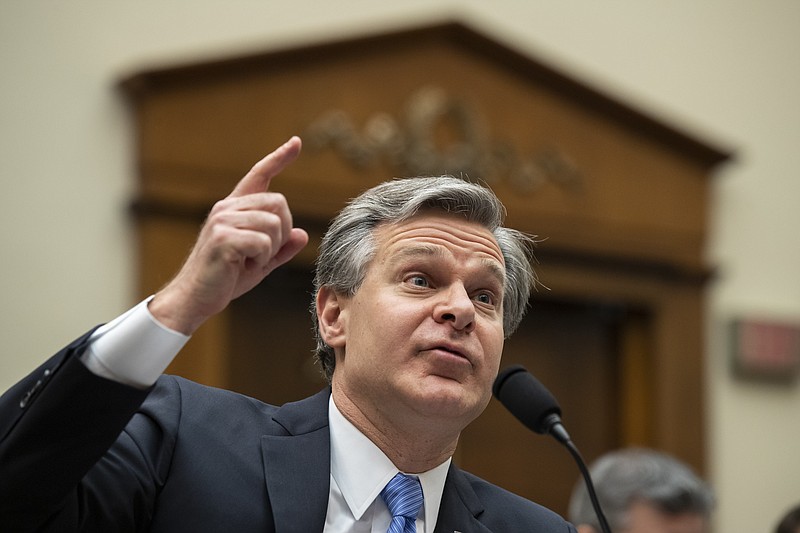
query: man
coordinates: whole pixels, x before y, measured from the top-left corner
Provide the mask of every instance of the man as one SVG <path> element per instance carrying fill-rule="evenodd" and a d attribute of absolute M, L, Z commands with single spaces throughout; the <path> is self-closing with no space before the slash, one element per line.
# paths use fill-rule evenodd
<path fill-rule="evenodd" d="M 299 155 L 300 139 L 293 138 L 254 166 L 227 198 L 215 204 L 188 259 L 172 281 L 152 297 L 118 319 L 78 339 L 5 394 L 0 402 L 0 519 L 4 531 L 194 531 L 369 532 L 574 531 L 573 527 L 551 512 L 460 470 L 450 462 L 461 430 L 485 408 L 500 361 L 503 340 L 521 321 L 533 281 L 527 237 L 501 226 L 503 208 L 489 190 L 450 177 L 393 181 L 366 192 L 339 213 L 323 240 L 317 266 L 313 310 L 321 363 L 331 387 L 305 400 L 276 408 L 231 392 L 213 389 L 161 373 L 195 329 L 300 251 L 309 239 L 305 231 L 294 227 L 285 197 L 268 191 L 270 180 Z"/>
<path fill-rule="evenodd" d="M 631 448 L 608 453 L 595 461 L 590 470 L 598 499 L 613 533 L 707 533 L 711 531 L 711 517 L 714 501 L 711 489 L 684 464 L 663 453 L 647 449 Z M 576 525 L 579 533 L 600 533 L 601 529 L 584 484 L 579 482 L 573 491 L 569 506 L 569 518 Z"/>

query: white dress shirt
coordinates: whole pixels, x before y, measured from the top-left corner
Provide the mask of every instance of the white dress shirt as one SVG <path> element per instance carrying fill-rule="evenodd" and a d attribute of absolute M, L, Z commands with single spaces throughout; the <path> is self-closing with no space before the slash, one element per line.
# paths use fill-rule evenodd
<path fill-rule="evenodd" d="M 183 347 L 190 337 L 168 328 L 155 319 L 147 307 L 150 297 L 114 320 L 100 327 L 92 334 L 89 346 L 80 359 L 94 374 L 142 389 L 152 386 Z"/>
<path fill-rule="evenodd" d="M 329 425 L 331 437 L 331 479 L 325 533 L 386 533 L 391 519 L 390 512 L 380 496 L 381 490 L 399 471 L 383 452 L 340 413 L 331 397 L 329 404 Z M 428 471 L 416 475 L 422 486 L 424 502 L 416 521 L 418 533 L 432 533 L 435 527 L 447 473 L 451 459 Z"/>
<path fill-rule="evenodd" d="M 331 474 L 329 498 L 324 533 L 386 533 L 391 519 L 390 512 L 380 496 L 380 491 L 399 471 L 383 452 L 340 413 L 331 397 L 329 404 L 329 424 L 331 443 Z M 89 345 L 80 360 L 95 374 L 139 388 L 146 388 L 154 384 L 190 337 L 166 327 L 156 320 L 147 308 L 148 298 L 121 316 L 96 330 L 91 336 Z M 425 473 L 417 474 L 423 490 L 424 503 L 417 518 L 417 533 L 432 533 L 435 527 L 447 472 L 452 459 L 447 459 L 444 463 Z"/>

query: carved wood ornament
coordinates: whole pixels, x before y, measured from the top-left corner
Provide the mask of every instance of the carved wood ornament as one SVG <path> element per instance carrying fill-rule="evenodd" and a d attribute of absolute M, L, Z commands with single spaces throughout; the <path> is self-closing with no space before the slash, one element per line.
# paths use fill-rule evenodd
<path fill-rule="evenodd" d="M 304 137 L 312 150 L 319 150 L 330 146 L 358 171 L 373 169 L 385 162 L 398 175 L 410 176 L 448 174 L 468 179 L 472 176 L 481 177 L 481 181 L 489 185 L 503 181 L 522 194 L 533 193 L 546 183 L 552 183 L 574 194 L 579 190 L 583 177 L 576 165 L 560 148 L 546 145 L 529 154 L 520 154 L 509 139 L 492 137 L 487 131 L 484 118 L 477 107 L 454 97 L 439 87 L 423 87 L 412 94 L 399 118 L 395 118 L 390 112 L 377 112 L 369 117 L 361 129 L 344 109 L 327 110 L 309 126 Z M 437 130 L 448 128 L 452 133 L 452 139 L 444 146 L 437 142 Z"/>

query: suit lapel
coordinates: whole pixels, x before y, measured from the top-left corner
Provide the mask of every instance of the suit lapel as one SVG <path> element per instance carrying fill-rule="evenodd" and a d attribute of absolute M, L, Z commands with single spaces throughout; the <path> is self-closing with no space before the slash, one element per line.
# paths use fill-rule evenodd
<path fill-rule="evenodd" d="M 436 527 L 434 533 L 487 533 L 490 531 L 477 519 L 484 509 L 482 503 L 463 474 L 455 465 L 451 464 L 446 479 Z"/>
<path fill-rule="evenodd" d="M 329 388 L 303 401 L 287 404 L 279 409 L 274 416 L 274 421 L 285 429 L 286 434 L 262 436 L 262 451 L 267 489 L 274 517 L 276 531 L 304 533 L 323 530 L 326 516 L 330 481 L 330 439 L 327 413 Z"/>
<path fill-rule="evenodd" d="M 291 533 L 306 533 L 310 531 L 323 531 L 330 488 L 330 438 L 327 409 L 330 390 L 326 389 L 307 399 L 282 406 L 272 418 L 285 430 L 284 434 L 262 436 L 262 449 L 267 489 L 274 517 L 276 531 Z M 444 487 L 435 533 L 491 533 L 478 519 L 484 508 L 469 482 L 460 470 L 451 464 Z"/>

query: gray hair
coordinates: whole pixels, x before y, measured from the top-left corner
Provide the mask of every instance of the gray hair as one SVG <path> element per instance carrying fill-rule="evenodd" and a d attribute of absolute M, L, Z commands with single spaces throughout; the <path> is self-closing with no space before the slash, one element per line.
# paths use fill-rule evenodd
<path fill-rule="evenodd" d="M 376 244 L 373 231 L 380 225 L 397 223 L 407 220 L 424 208 L 463 215 L 466 220 L 480 224 L 492 233 L 503 255 L 506 273 L 503 301 L 503 316 L 504 333 L 507 338 L 516 329 L 526 312 L 530 293 L 536 281 L 535 275 L 531 265 L 533 238 L 519 231 L 503 227 L 505 208 L 492 191 L 485 187 L 450 176 L 395 179 L 385 182 L 366 191 L 351 201 L 332 221 L 321 242 L 317 261 L 311 310 L 317 345 L 315 356 L 329 382 L 335 367 L 334 350 L 321 339 L 315 303 L 321 287 L 328 287 L 338 294 L 353 296 L 363 282 L 368 267 L 376 252 Z"/>
<path fill-rule="evenodd" d="M 590 470 L 600 505 L 613 532 L 626 528 L 627 513 L 631 504 L 637 501 L 646 502 L 667 515 L 677 515 L 685 513 L 695 513 L 709 519 L 714 506 L 714 496 L 710 487 L 685 464 L 666 454 L 652 450 L 637 448 L 630 448 L 609 453 L 596 460 Z M 568 514 L 570 521 L 577 525 L 585 524 L 592 526 L 597 532 L 601 530 L 584 483 L 579 480 L 574 489 L 569 504 Z"/>

